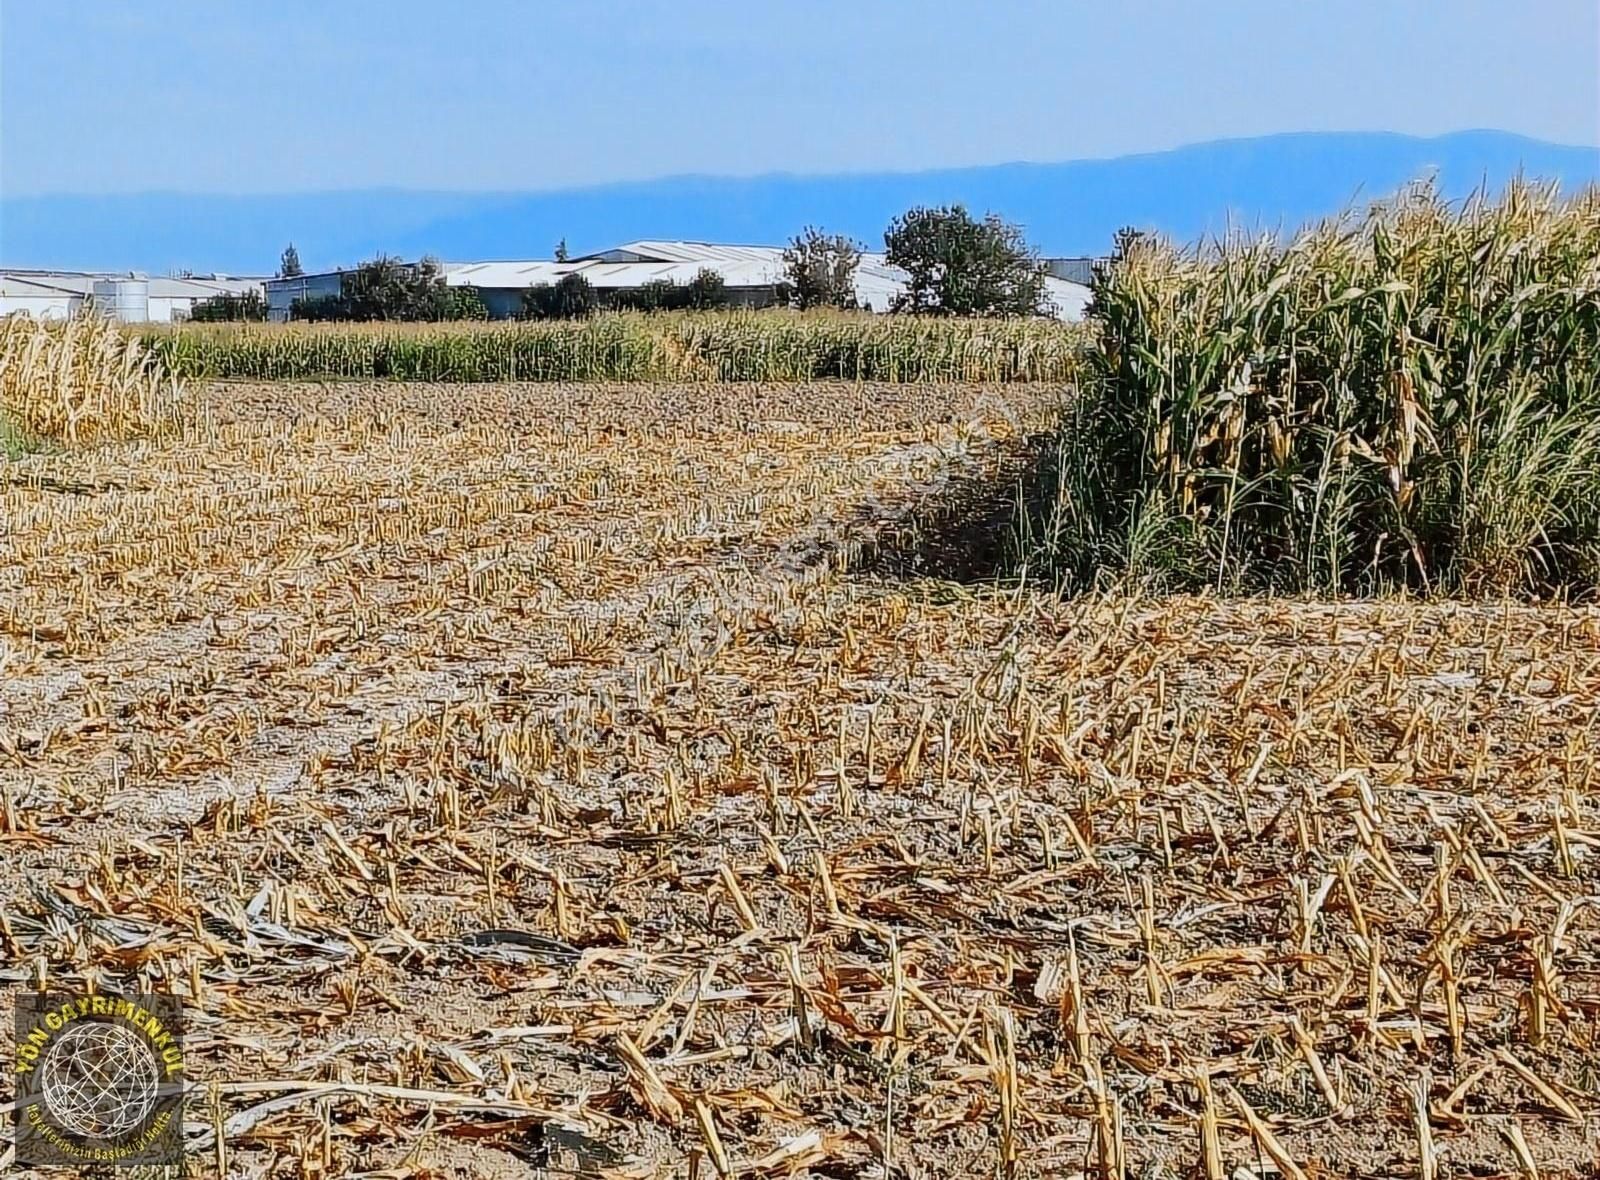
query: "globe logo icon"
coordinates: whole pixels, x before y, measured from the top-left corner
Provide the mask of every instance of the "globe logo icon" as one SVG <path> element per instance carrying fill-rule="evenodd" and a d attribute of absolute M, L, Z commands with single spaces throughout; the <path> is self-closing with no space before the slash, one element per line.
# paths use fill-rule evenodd
<path fill-rule="evenodd" d="M 119 1024 L 96 1021 L 75 1024 L 56 1038 L 40 1068 L 40 1088 L 49 1111 L 63 1128 L 88 1138 L 116 1139 L 139 1127 L 151 1113 L 157 1099 L 158 1061 L 148 1045 L 133 1031 Z"/>

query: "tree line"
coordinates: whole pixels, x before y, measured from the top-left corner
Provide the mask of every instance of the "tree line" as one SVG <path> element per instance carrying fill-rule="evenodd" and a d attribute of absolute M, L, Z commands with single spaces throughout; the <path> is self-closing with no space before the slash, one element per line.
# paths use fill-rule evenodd
<path fill-rule="evenodd" d="M 992 213 L 975 219 L 962 204 L 914 208 L 893 220 L 884 233 L 886 263 L 905 272 L 907 282 L 890 310 L 905 314 L 992 317 L 1038 315 L 1044 311 L 1045 269 L 1019 227 Z M 427 257 L 414 265 L 382 255 L 343 275 L 340 293 L 294 301 L 292 319 L 424 321 L 486 319 L 489 311 L 476 288 L 448 286 L 438 261 Z M 535 285 L 524 291 L 517 314 L 524 319 L 572 319 L 604 311 L 702 310 L 730 306 L 736 298 L 717 271 L 707 268 L 684 285 L 661 279 L 633 289 L 602 291 L 577 270 L 550 284 Z M 857 310 L 856 277 L 864 247 L 847 236 L 807 226 L 783 250 L 784 277 L 773 289 L 771 302 L 803 310 L 823 308 Z M 264 309 L 216 300 L 196 305 L 195 319 L 264 318 Z M 283 252 L 279 276 L 292 277 L 303 273 L 293 244 Z M 565 240 L 557 247 L 557 260 L 566 261 Z"/>

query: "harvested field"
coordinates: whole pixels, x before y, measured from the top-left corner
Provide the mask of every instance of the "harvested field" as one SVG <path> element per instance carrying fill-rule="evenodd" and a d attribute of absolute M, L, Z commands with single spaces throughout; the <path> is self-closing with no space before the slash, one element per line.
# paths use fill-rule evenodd
<path fill-rule="evenodd" d="M 1040 387 L 273 385 L 196 389 L 181 436 L 0 462 L 0 1004 L 36 985 L 173 992 L 187 1008 L 191 1167 L 232 1176 L 522 1176 L 532 1168 L 601 1176 L 1594 1176 L 1600 1148 L 1600 815 L 1594 782 L 1600 612 L 1586 607 L 1083 597 L 899 575 L 939 569 L 951 529 L 1011 493 L 993 480 L 1048 422 L 1057 392 Z"/>

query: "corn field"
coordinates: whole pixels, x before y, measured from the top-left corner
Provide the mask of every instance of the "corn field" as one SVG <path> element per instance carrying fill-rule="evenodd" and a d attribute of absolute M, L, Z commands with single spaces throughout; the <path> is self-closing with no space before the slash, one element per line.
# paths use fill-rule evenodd
<path fill-rule="evenodd" d="M 1080 583 L 1106 567 L 1182 585 L 1342 592 L 1400 586 L 1457 592 L 1593 587 L 1600 557 L 1600 194 L 1561 200 L 1554 190 L 1517 183 L 1498 201 L 1478 197 L 1456 209 L 1422 186 L 1359 216 L 1330 221 L 1282 243 L 1239 236 L 1185 250 L 1151 238 L 1137 243 L 1098 282 L 1090 317 L 1099 338 L 1086 369 L 1084 392 L 1060 435 L 1058 497 L 1040 535 L 1043 558 Z"/>
<path fill-rule="evenodd" d="M 125 335 L 105 319 L 87 316 L 50 324 L 23 317 L 0 318 L 0 430 L 15 448 L 42 442 L 99 442 L 148 434 L 172 423 L 179 393 L 178 386 L 142 343 Z"/>
<path fill-rule="evenodd" d="M 173 372 L 184 377 L 275 380 L 301 378 L 481 382 L 536 381 L 791 381 L 829 378 L 880 382 L 1061 381 L 1073 374 L 1085 337 L 1082 328 L 1046 320 L 971 321 L 861 315 L 732 312 L 681 314 L 610 314 L 579 321 L 420 325 L 377 324 L 197 325 L 145 330 L 144 340 Z"/>

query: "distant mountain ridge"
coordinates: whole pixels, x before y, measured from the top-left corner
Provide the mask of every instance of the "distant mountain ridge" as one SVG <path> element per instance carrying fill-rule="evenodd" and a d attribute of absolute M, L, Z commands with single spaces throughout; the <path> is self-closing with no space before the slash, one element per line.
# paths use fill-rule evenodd
<path fill-rule="evenodd" d="M 1600 181 L 1600 148 L 1557 145 L 1498 131 L 1467 131 L 1428 139 L 1388 133 L 1300 133 L 1210 142 L 1162 152 L 1051 164 L 1019 163 L 907 173 L 730 177 L 686 176 L 541 192 L 470 193 L 389 189 L 278 195 L 144 194 L 0 198 L 0 266 L 270 274 L 291 239 L 309 270 L 348 265 L 381 251 L 408 257 L 431 254 L 450 261 L 547 258 L 563 238 L 574 255 L 637 238 L 683 239 L 752 244 L 779 244 L 807 224 L 851 234 L 875 249 L 890 218 L 916 204 L 963 202 L 976 212 L 993 211 L 1020 223 L 1043 254 L 1104 254 L 1117 227 L 1132 224 L 1188 240 L 1233 223 L 1287 228 L 1393 192 L 1408 182 L 1431 173 L 1448 196 L 1462 197 L 1482 183 L 1496 189 L 1518 173 L 1575 188 Z"/>

